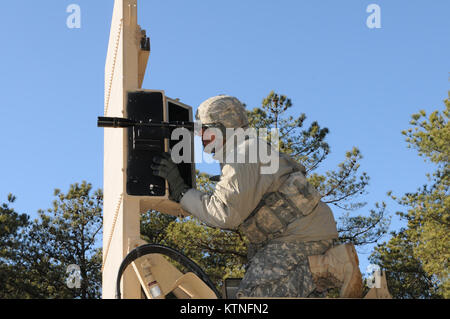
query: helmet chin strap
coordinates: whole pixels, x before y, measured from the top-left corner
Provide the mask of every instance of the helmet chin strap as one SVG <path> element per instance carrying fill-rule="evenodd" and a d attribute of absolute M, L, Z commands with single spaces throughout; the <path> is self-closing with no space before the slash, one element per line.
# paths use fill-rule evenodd
<path fill-rule="evenodd" d="M 215 154 L 215 146 L 214 148 L 212 147 L 208 147 L 209 144 L 205 145 L 204 144 L 203 151 L 206 153 L 211 154 Z"/>
<path fill-rule="evenodd" d="M 216 144 L 218 144 L 220 140 L 214 140 L 202 146 L 204 146 L 204 152 L 210 154 L 215 154 L 217 149 L 223 150 L 223 147 L 225 143 L 225 140 L 222 140 L 222 146 L 221 144 L 219 148 L 218 145 Z"/>
<path fill-rule="evenodd" d="M 221 123 L 213 123 L 211 124 L 206 124 L 205 127 L 214 128 L 212 127 L 219 129 L 222 135 L 222 139 L 217 139 L 216 135 L 213 135 L 214 139 L 210 140 L 207 140 L 207 143 L 204 143 L 203 136 L 202 137 L 202 141 L 204 153 L 213 154 L 215 155 L 217 150 L 218 150 L 222 152 L 226 152 L 226 137 L 227 131 L 226 133 L 227 128 Z M 244 129 L 250 128 L 248 124 L 238 127 Z M 225 158 L 225 154 L 223 154 L 222 158 Z"/>
<path fill-rule="evenodd" d="M 207 153 L 211 154 L 215 154 L 216 150 L 217 149 L 222 148 L 225 140 L 226 128 L 220 123 L 212 123 L 210 124 L 205 124 L 204 127 L 207 127 L 207 130 L 214 128 L 219 130 L 221 135 L 221 138 L 217 138 L 218 134 L 216 134 L 209 132 L 209 134 L 213 134 L 212 135 L 210 140 L 206 140 L 207 142 L 206 144 L 203 139 L 203 133 L 202 136 L 202 143 L 204 148 L 204 152 Z M 223 145 L 217 145 L 221 143 Z"/>

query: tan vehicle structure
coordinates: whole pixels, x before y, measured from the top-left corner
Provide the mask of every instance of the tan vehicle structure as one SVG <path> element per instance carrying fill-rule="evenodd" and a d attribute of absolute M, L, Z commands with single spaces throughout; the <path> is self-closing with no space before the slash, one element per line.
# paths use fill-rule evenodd
<path fill-rule="evenodd" d="M 108 299 L 116 297 L 116 285 L 119 268 L 128 254 L 140 247 L 145 247 L 146 243 L 140 239 L 140 214 L 150 209 L 176 216 L 188 216 L 178 203 L 169 200 L 167 196 L 131 196 L 127 194 L 127 154 L 128 144 L 127 131 L 123 129 L 104 128 L 104 194 L 102 288 L 103 298 Z M 150 53 L 149 40 L 144 32 L 137 23 L 137 0 L 115 0 L 105 70 L 105 92 L 104 117 L 127 118 L 127 92 L 153 92 L 141 89 Z M 120 298 L 134 299 L 149 298 L 147 299 L 164 298 L 169 295 L 178 298 L 218 298 L 217 293 L 196 274 L 192 272 L 182 273 L 159 253 L 139 256 L 139 248 L 136 257 L 119 277 Z M 351 260 L 358 262 L 356 252 L 351 245 L 342 245 L 332 249 L 322 256 L 313 256 L 309 259 L 313 274 L 318 277 L 330 273 L 336 274 L 337 279 L 345 282 L 339 296 L 349 298 L 361 298 L 362 295 L 352 295 L 349 291 L 358 291 L 362 294 L 362 281 L 359 269 L 356 274 Z M 391 298 L 383 274 L 380 288 L 372 288 L 364 298 Z M 161 90 L 165 105 L 171 102 L 189 111 L 189 120 L 192 121 L 192 108 L 177 101 L 167 98 Z M 163 121 L 170 121 L 168 107 L 163 111 Z M 167 141 L 165 147 L 166 152 L 169 147 Z M 342 259 L 343 253 L 349 259 Z"/>

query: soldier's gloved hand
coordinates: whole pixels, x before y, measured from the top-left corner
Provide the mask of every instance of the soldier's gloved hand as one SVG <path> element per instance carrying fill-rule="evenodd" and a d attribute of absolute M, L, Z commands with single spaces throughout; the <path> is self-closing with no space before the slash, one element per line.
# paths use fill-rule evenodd
<path fill-rule="evenodd" d="M 161 157 L 157 156 L 153 157 L 153 165 L 151 165 L 152 170 L 154 175 L 159 176 L 167 180 L 169 185 L 169 199 L 179 202 L 184 194 L 189 188 L 185 183 L 181 176 L 177 166 L 172 160 L 169 153 L 163 153 Z"/>

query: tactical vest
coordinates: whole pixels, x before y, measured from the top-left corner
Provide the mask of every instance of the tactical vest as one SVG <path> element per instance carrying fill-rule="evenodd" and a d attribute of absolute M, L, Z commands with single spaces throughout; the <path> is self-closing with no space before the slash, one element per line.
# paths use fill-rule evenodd
<path fill-rule="evenodd" d="M 257 245 L 263 244 L 270 240 L 281 236 L 292 222 L 312 213 L 317 206 L 321 198 L 319 193 L 307 180 L 301 171 L 297 171 L 290 174 L 277 191 L 265 194 L 257 206 L 239 227 L 239 228 L 252 244 Z"/>

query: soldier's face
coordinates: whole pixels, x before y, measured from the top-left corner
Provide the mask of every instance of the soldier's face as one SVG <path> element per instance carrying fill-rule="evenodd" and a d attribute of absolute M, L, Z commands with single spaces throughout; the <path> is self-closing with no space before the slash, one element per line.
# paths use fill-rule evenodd
<path fill-rule="evenodd" d="M 210 148 L 215 149 L 225 144 L 225 139 L 223 135 L 222 137 L 222 132 L 219 128 L 215 127 L 202 127 L 201 131 L 202 143 L 204 148 L 209 145 Z"/>
<path fill-rule="evenodd" d="M 216 135 L 215 137 L 214 131 L 213 133 L 211 129 L 207 129 L 203 128 L 201 130 L 201 134 L 203 147 L 205 147 L 209 144 L 215 141 Z"/>

